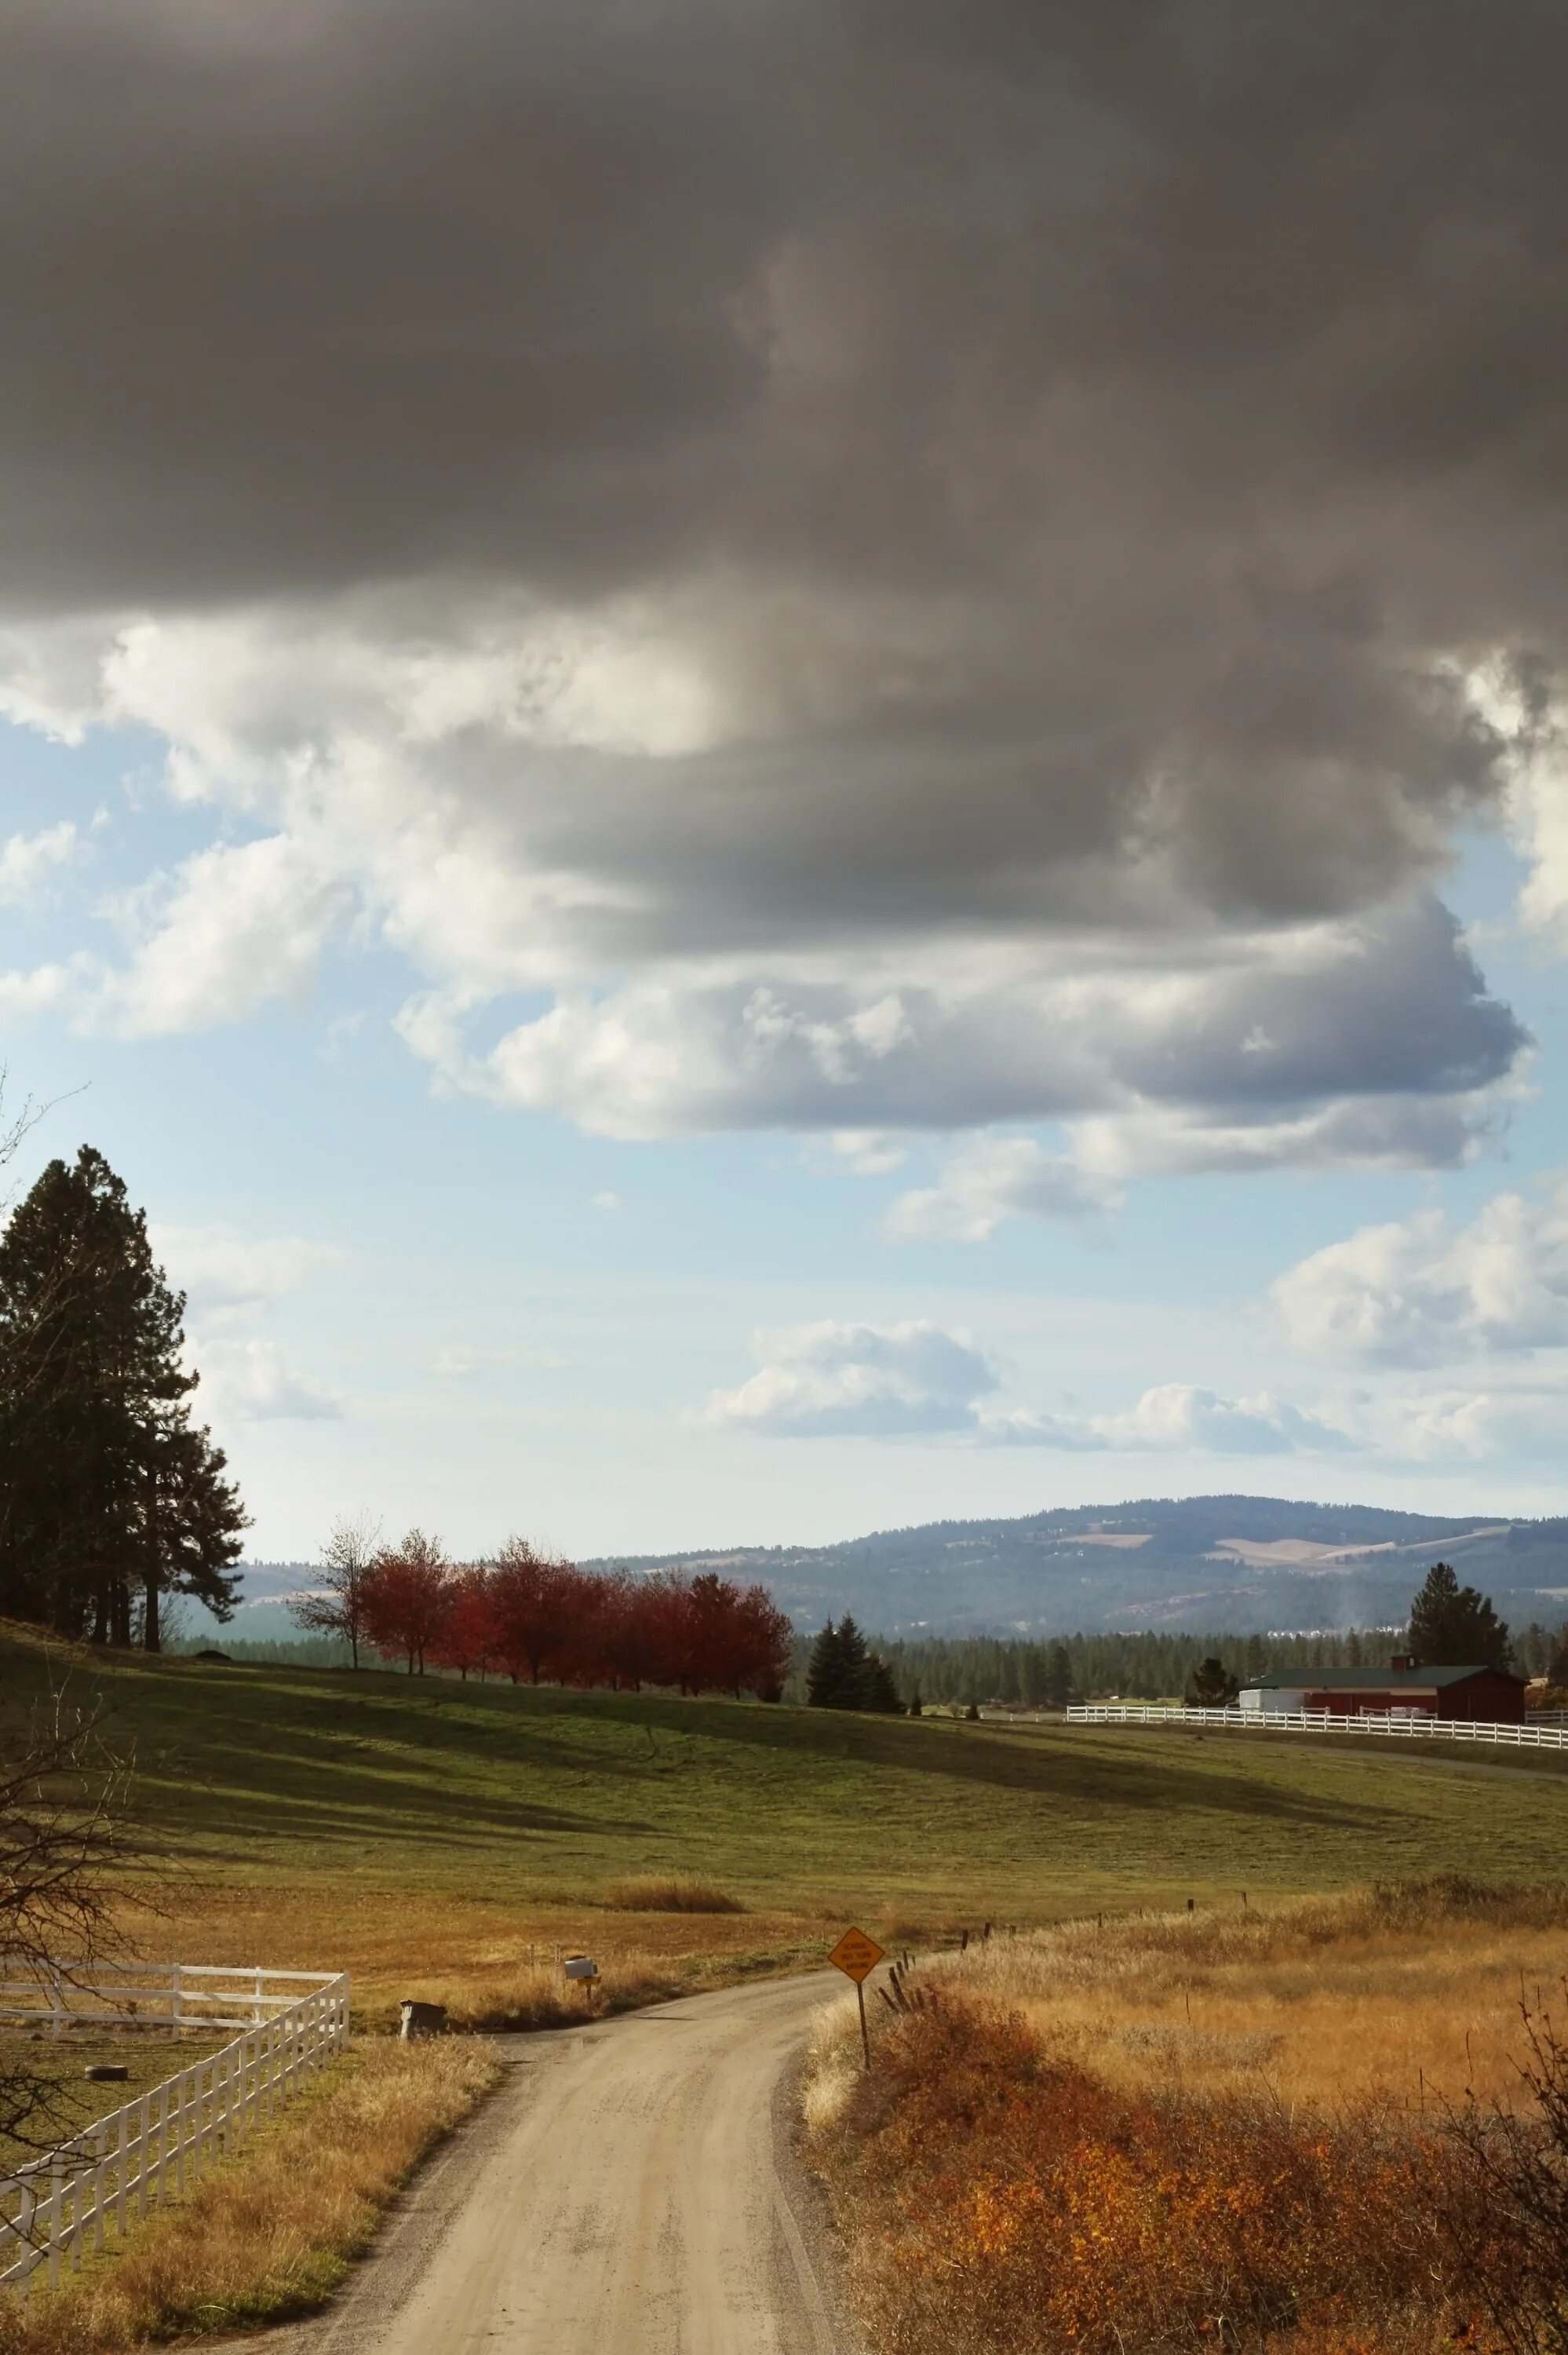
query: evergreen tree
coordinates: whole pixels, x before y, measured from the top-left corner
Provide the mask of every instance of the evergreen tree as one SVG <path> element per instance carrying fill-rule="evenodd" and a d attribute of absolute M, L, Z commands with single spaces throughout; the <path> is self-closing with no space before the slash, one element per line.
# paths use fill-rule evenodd
<path fill-rule="evenodd" d="M 1499 1669 L 1508 1668 L 1510 1653 L 1508 1626 L 1498 1618 L 1490 1600 L 1471 1586 L 1461 1586 L 1452 1567 L 1441 1561 L 1434 1565 L 1412 1603 L 1407 1646 L 1419 1666 L 1486 1666 Z"/>
<path fill-rule="evenodd" d="M 842 1697 L 835 1705 L 851 1710 L 863 1709 L 867 1706 L 869 1653 L 865 1638 L 852 1616 L 846 1613 L 839 1624 L 838 1636 Z"/>
<path fill-rule="evenodd" d="M 869 1650 L 865 1639 L 853 1617 L 846 1614 L 836 1625 L 830 1620 L 813 1643 L 808 1671 L 807 1698 L 810 1706 L 844 1710 L 902 1713 L 903 1706 L 893 1670 L 885 1659 Z"/>
<path fill-rule="evenodd" d="M 866 1657 L 861 1682 L 861 1697 L 856 1705 L 863 1709 L 879 1713 L 902 1714 L 903 1705 L 890 1666 L 874 1652 Z"/>
<path fill-rule="evenodd" d="M 1073 1671 L 1071 1656 L 1065 1643 L 1058 1641 L 1052 1644 L 1046 1661 L 1044 1698 L 1055 1706 L 1065 1707 L 1071 1699 L 1073 1690 Z"/>
<path fill-rule="evenodd" d="M 170 1591 L 195 1595 L 222 1619 L 230 1615 L 244 1514 L 208 1432 L 191 1423 L 188 1401 L 197 1379 L 182 1366 L 184 1296 L 171 1291 L 153 1257 L 143 1212 L 131 1209 L 124 1187 L 101 1154 L 84 1146 L 73 1166 L 52 1161 L 15 1212 L 0 1242 L 0 1607 L 71 1636 L 124 1644 L 131 1640 L 133 1593 L 142 1596 L 144 1643 L 160 1648 L 159 1598 Z"/>
<path fill-rule="evenodd" d="M 810 1706 L 823 1708 L 844 1708 L 853 1705 L 847 1698 L 843 1648 L 839 1629 L 830 1618 L 812 1646 L 807 1675 L 807 1700 Z"/>
<path fill-rule="evenodd" d="M 1236 1698 L 1239 1688 L 1236 1678 L 1228 1672 L 1218 1657 L 1208 1657 L 1192 1669 L 1187 1683 L 1186 1698 L 1189 1704 L 1207 1708 L 1222 1708 L 1229 1706 Z"/>

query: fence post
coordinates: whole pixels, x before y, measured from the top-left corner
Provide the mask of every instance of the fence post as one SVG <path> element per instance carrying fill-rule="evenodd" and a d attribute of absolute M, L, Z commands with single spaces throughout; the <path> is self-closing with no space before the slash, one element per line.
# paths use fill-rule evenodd
<path fill-rule="evenodd" d="M 63 2174 L 63 2161 L 56 2157 L 51 2169 L 51 2188 L 48 2204 L 48 2278 L 51 2288 L 58 2285 L 59 2275 L 59 2222 Z"/>
<path fill-rule="evenodd" d="M 173 1978 L 171 2006 L 171 2033 L 174 2040 L 177 2041 L 181 2033 L 182 2015 L 182 1990 L 183 1966 L 176 1963 L 173 1967 Z"/>

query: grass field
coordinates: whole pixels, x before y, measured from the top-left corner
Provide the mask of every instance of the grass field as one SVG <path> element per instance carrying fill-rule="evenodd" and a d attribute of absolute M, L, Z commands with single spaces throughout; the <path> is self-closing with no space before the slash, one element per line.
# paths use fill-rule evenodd
<path fill-rule="evenodd" d="M 70 2032 L 58 2040 L 45 2034 L 0 2030 L 0 2076 L 25 2075 L 46 2086 L 45 2105 L 29 2124 L 26 2138 L 0 2137 L 0 2171 L 35 2156 L 39 2146 L 50 2146 L 108 2115 L 227 2041 L 227 2034 L 183 2035 L 177 2047 L 165 2036 L 101 2032 Z M 84 2074 L 88 2066 L 105 2062 L 126 2067 L 129 2074 L 124 2082 L 92 2081 Z"/>
<path fill-rule="evenodd" d="M 628 1987 L 677 1986 L 809 1959 L 849 1920 L 909 1935 L 991 1920 L 1029 1923 L 1087 1910 L 1258 1899 L 1447 1869 L 1529 1877 L 1560 1853 L 1568 1797 L 1560 1774 L 1485 1763 L 1121 1729 L 1064 1726 L 1022 1732 L 959 1722 L 846 1716 L 750 1703 L 476 1685 L 393 1675 L 65 1654 L 48 1656 L 82 1700 L 101 1694 L 112 1739 L 135 1752 L 141 1816 L 177 1870 L 141 1936 L 144 1949 L 186 1959 L 351 1969 L 374 2017 L 404 1994 L 454 1998 L 554 1972 L 556 1945 L 588 1947 Z M 629 1880 L 691 1876 L 729 1893 L 747 1910 L 721 1916 L 630 1911 L 610 1902 Z M 0 1710 L 13 1720 L 48 1672 L 37 1640 L 14 1633 L 0 1639 Z"/>

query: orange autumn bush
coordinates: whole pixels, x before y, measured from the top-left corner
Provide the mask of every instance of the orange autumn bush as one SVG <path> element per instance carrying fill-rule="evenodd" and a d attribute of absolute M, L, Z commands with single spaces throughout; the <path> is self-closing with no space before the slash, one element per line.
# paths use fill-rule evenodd
<path fill-rule="evenodd" d="M 1186 2347 L 1287 2350 L 1290 2355 L 1410 2355 L 1452 2343 L 1478 2350 L 1501 2345 L 1461 2294 L 1444 2218 L 1471 2197 L 1463 2155 L 1436 2131 L 1370 2109 L 1335 2120 L 1227 2094 L 1213 2101 L 1129 2094 L 1057 2058 L 1020 2019 L 944 1994 L 938 2007 L 901 2019 L 880 2043 L 878 2073 L 857 2089 L 834 2137 L 828 2166 L 872 2212 L 856 2239 L 862 2306 L 879 2342 L 901 2355 L 960 2345 L 971 2355 L 1133 2354 Z"/>

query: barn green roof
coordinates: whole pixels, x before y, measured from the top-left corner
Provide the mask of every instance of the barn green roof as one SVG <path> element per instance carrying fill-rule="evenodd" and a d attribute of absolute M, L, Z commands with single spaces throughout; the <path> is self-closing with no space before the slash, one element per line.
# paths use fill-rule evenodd
<path fill-rule="evenodd" d="M 1466 1666 L 1433 1666 L 1406 1670 L 1371 1667 L 1334 1668 L 1305 1667 L 1270 1672 L 1244 1679 L 1246 1689 L 1327 1690 L 1331 1689 L 1427 1690 L 1446 1689 L 1477 1676 L 1493 1673 L 1508 1676 L 1510 1681 L 1522 1684 L 1524 1680 L 1507 1671 L 1491 1671 L 1483 1664 Z"/>

